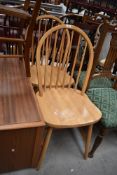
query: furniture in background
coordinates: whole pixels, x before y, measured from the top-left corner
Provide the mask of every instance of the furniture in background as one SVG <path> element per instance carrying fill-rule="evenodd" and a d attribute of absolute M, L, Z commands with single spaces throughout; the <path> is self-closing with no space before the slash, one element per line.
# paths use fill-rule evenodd
<path fill-rule="evenodd" d="M 94 0 L 77 0 L 79 1 L 73 0 L 69 0 L 69 2 L 67 8 L 67 13 L 74 11 L 74 9 L 77 9 L 77 13 L 81 12 L 81 10 L 85 10 L 85 14 L 90 15 L 88 16 L 92 15 L 91 16 L 96 13 L 102 12 L 106 13 L 111 16 L 111 17 L 116 16 L 117 10 L 117 5 L 116 0 L 96 0 L 98 1 Z"/>
<path fill-rule="evenodd" d="M 106 77 L 95 77 L 95 74 L 98 73 L 105 71 L 105 69 L 109 68 L 110 72 L 112 68 L 112 64 L 113 62 L 116 66 L 115 58 L 116 59 L 115 51 L 113 52 L 112 44 L 111 46 L 110 44 L 112 37 L 112 33 L 116 31 L 116 27 L 117 25 L 112 25 L 106 22 L 102 24 L 101 23 L 98 29 L 95 38 L 96 36 L 96 39 L 94 47 L 94 60 L 92 69 L 90 77 L 89 85 L 88 88 L 95 88 L 102 87 L 100 88 L 107 87 L 112 87 L 113 81 L 112 81 Z M 82 87 L 83 82 L 85 75 L 86 72 L 84 71 L 82 71 L 79 83 L 79 87 Z M 115 72 L 115 69 L 114 70 Z"/>
<path fill-rule="evenodd" d="M 96 75 L 98 77 L 103 77 L 110 78 L 112 82 L 112 78 L 113 79 L 113 83 L 111 87 L 106 87 L 106 86 L 102 88 L 94 88 L 88 89 L 87 94 L 90 99 L 102 112 L 102 118 L 100 121 L 100 125 L 99 129 L 98 134 L 95 140 L 92 148 L 88 156 L 91 157 L 93 157 L 96 150 L 101 143 L 105 135 L 107 130 L 112 129 L 116 129 L 117 127 L 117 76 L 112 74 L 113 65 L 114 65 L 117 60 L 117 32 L 116 32 L 112 34 L 112 39 L 110 45 L 109 54 L 108 52 L 107 58 L 105 62 L 103 71 Z"/>
<path fill-rule="evenodd" d="M 9 55 L 8 52 L 2 54 L 2 57 L 18 57 L 23 58 L 25 62 L 26 72 L 26 73 L 29 78 L 30 74 L 29 53 L 32 41 L 32 34 L 34 29 L 35 23 L 36 18 L 39 10 L 40 0 L 37 0 L 35 4 L 35 7 L 33 12 L 32 15 L 29 15 L 28 12 L 27 12 L 23 10 L 9 7 L 2 5 L 0 5 L 0 13 L 4 16 L 3 21 L 3 25 L 0 26 L 0 29 L 1 27 L 4 32 L 8 31 L 6 36 L 6 32 L 2 37 L 1 35 L 0 40 L 3 45 L 8 45 L 13 48 L 9 50 L 12 52 Z M 25 5 L 25 10 L 28 8 L 30 0 L 26 0 Z M 15 54 L 14 51 L 14 47 L 15 49 Z M 8 56 L 6 55 L 4 54 L 8 54 Z M 16 27 L 15 25 L 16 23 Z M 13 28 L 12 26 L 13 24 Z M 25 32 L 24 30 L 25 28 Z M 1 58 L 1 54 L 0 56 Z M 6 47 L 5 48 L 6 50 Z"/>
<path fill-rule="evenodd" d="M 93 61 L 93 48 L 91 43 L 87 35 L 81 29 L 71 25 L 59 25 L 46 32 L 38 44 L 36 57 L 37 65 L 38 82 L 39 90 L 36 94 L 38 100 L 39 108 L 41 111 L 48 128 L 47 129 L 47 134 L 45 138 L 44 145 L 41 155 L 41 158 L 38 166 L 40 166 L 44 157 L 50 140 L 52 132 L 54 128 L 70 128 L 86 126 L 88 127 L 87 134 L 87 139 L 85 145 L 85 151 L 84 156 L 87 160 L 92 132 L 93 124 L 100 120 L 101 116 L 101 112 L 96 107 L 89 99 L 85 93 Z M 77 90 L 77 86 L 78 82 L 85 56 L 86 50 L 87 48 L 90 54 L 89 55 L 89 60 L 86 77 L 83 86 L 82 90 Z M 76 32 L 80 35 L 77 38 L 77 42 L 76 53 L 74 59 L 74 61 L 71 72 L 67 72 L 67 68 L 69 63 L 69 58 L 71 53 L 72 43 L 74 37 Z M 51 73 L 50 80 L 48 80 L 48 72 L 47 74 L 48 65 L 50 41 L 53 37 L 55 37 L 53 45 L 54 46 L 52 56 Z M 73 85 L 72 81 L 76 62 L 78 55 L 80 61 L 81 61 L 76 83 Z M 56 85 L 54 88 L 52 85 L 52 79 L 54 76 L 54 70 L 55 66 L 58 70 L 55 79 Z M 45 59 L 45 63 L 44 68 L 42 71 L 41 67 L 43 55 L 43 46 L 45 46 L 45 54 L 44 52 Z M 82 41 L 84 41 L 84 48 L 82 54 L 79 55 L 79 53 Z M 69 82 L 68 86 L 64 86 L 67 78 L 67 73 L 69 76 Z M 59 86 L 59 79 L 61 79 L 61 83 Z M 43 81 L 43 72 L 44 70 L 44 82 Z M 65 72 L 63 73 L 61 77 L 61 72 Z M 71 88 L 72 85 L 75 88 Z M 47 85 L 49 81 L 49 86 Z"/>
<path fill-rule="evenodd" d="M 53 27 L 63 23 L 60 19 L 51 15 L 41 15 L 43 16 L 38 16 L 36 22 L 36 29 L 33 33 L 32 51 L 32 60 L 30 70 L 31 68 L 31 81 L 33 85 L 34 86 L 38 87 L 37 69 L 36 63 L 37 64 L 35 59 L 36 55 L 37 46 L 41 38 L 47 31 Z M 52 53 L 54 45 L 53 46 L 54 39 L 54 37 L 49 46 L 50 48 L 48 49 L 50 49 L 48 54 L 50 55 L 49 61 L 51 62 Z M 50 79 L 51 73 L 51 66 L 48 65 L 47 73 L 48 79 Z M 44 59 L 46 57 L 44 56 L 45 50 L 46 49 L 44 45 L 42 49 L 43 54 L 42 57 L 44 57 L 44 58 L 41 59 Z M 55 77 L 57 73 L 57 69 L 55 69 L 54 75 Z M 55 82 L 53 82 L 52 85 L 55 86 Z M 42 75 L 43 79 L 44 81 L 44 75 Z M 41 68 L 44 69 L 44 67 L 43 65 Z M 44 70 L 42 71 L 44 74 Z M 43 61 L 42 66 L 44 63 Z"/>
<path fill-rule="evenodd" d="M 93 45 L 94 43 L 94 39 L 96 31 L 100 23 L 100 22 L 105 21 L 105 16 L 96 14 L 93 16 L 88 17 L 86 16 L 82 16 L 78 14 L 70 13 L 71 14 L 67 14 L 59 18 L 66 24 L 72 24 L 78 27 L 79 27 L 85 31 L 85 32 L 89 37 L 92 43 Z M 72 46 L 72 52 L 71 56 L 70 63 L 68 70 L 70 70 L 72 66 L 73 61 L 72 57 L 74 57 L 75 51 L 75 47 L 77 47 L 77 34 L 76 32 L 76 37 L 74 39 Z M 82 69 L 85 70 L 86 70 L 88 59 L 89 55 L 88 57 L 88 50 L 86 54 L 87 60 L 86 58 Z M 98 17 L 101 17 L 99 20 Z M 82 46 L 83 48 L 83 44 L 82 42 Z M 77 65 L 79 64 L 77 61 Z"/>

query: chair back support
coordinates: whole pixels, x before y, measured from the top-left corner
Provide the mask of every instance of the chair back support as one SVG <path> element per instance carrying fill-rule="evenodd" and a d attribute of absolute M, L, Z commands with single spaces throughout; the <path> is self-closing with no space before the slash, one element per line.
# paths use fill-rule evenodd
<path fill-rule="evenodd" d="M 116 64 L 117 60 L 117 31 L 112 33 L 112 38 L 110 44 L 110 48 L 106 59 L 104 65 L 104 71 L 111 71 L 111 70 L 114 65 L 112 64 Z M 115 75 L 117 71 L 117 70 L 116 70 Z"/>
<path fill-rule="evenodd" d="M 34 33 L 33 31 L 32 44 L 32 57 L 31 55 L 32 60 L 30 61 L 32 61 L 32 65 L 34 64 L 34 60 L 36 51 L 37 45 L 42 36 L 50 29 L 55 26 L 61 24 L 63 24 L 63 22 L 58 18 L 54 16 L 50 15 L 40 15 L 42 16 L 38 16 L 36 20 L 36 25 Z"/>
<path fill-rule="evenodd" d="M 87 68 L 86 76 L 83 85 L 82 89 L 81 91 L 83 95 L 86 90 L 87 86 L 87 85 L 91 70 L 93 62 L 93 48 L 91 43 L 87 35 L 79 28 L 75 26 L 71 25 L 66 25 L 62 24 L 64 25 L 59 25 L 50 29 L 50 30 L 46 32 L 44 36 L 41 39 L 38 44 L 36 57 L 37 65 L 37 71 L 39 86 L 39 91 L 41 96 L 43 93 L 43 89 L 42 84 L 44 84 L 44 89 L 48 88 L 48 86 L 46 86 L 47 82 L 47 76 L 48 60 L 51 54 L 52 58 L 51 67 L 51 74 L 50 78 L 49 83 L 49 88 L 52 88 L 52 80 L 54 76 L 56 83 L 56 88 L 60 87 L 58 83 L 61 79 L 61 87 L 63 88 L 65 87 L 65 83 L 67 76 L 65 75 L 69 74 L 69 83 L 67 87 L 70 88 L 72 84 L 71 82 L 74 75 L 74 72 L 77 68 L 78 72 L 76 80 L 74 84 L 74 88 L 76 89 L 78 85 L 79 79 L 82 69 L 85 58 L 85 54 L 87 49 L 88 49 L 89 56 L 89 60 Z M 68 71 L 68 67 L 70 63 L 71 51 L 74 37 L 76 32 L 79 34 L 77 38 L 77 46 L 75 49 L 74 59 L 72 63 L 72 67 L 70 71 Z M 44 80 L 43 80 L 41 75 L 42 71 L 41 70 L 43 66 L 44 68 Z M 57 70 L 57 76 L 53 75 L 55 67 Z M 44 81 L 43 83 L 41 82 Z"/>
<path fill-rule="evenodd" d="M 35 24 L 35 22 L 38 12 L 40 5 L 41 0 L 36 0 L 34 10 L 31 17 L 26 11 L 20 9 L 8 7 L 6 6 L 0 5 L 0 13 L 2 17 L 3 22 L 0 28 L 2 28 L 2 36 L 0 36 L 0 40 L 2 48 L 0 51 L 1 52 L 0 57 L 5 58 L 24 58 L 26 71 L 26 75 L 29 76 L 30 76 L 29 54 L 30 46 L 31 48 L 32 39 L 32 35 Z M 28 0 L 26 0 L 25 3 L 24 8 L 25 6 L 25 10 L 27 10 L 30 1 Z M 26 31 L 27 29 L 27 33 Z"/>
<path fill-rule="evenodd" d="M 101 22 L 104 21 L 105 17 L 103 20 L 103 18 L 100 20 L 96 19 L 98 18 L 97 15 L 93 16 L 94 17 L 88 16 L 82 16 L 79 14 L 69 13 L 65 15 L 60 17 L 60 18 L 65 24 L 69 24 L 74 25 L 78 27 L 79 27 L 85 31 L 91 40 L 93 45 L 94 43 L 94 37 L 97 29 L 100 23 L 101 20 Z"/>
<path fill-rule="evenodd" d="M 109 50 L 110 46 L 110 42 L 112 38 L 112 33 L 116 31 L 117 29 L 117 25 L 112 25 L 106 22 L 105 23 L 100 25 L 97 31 L 96 39 L 94 49 L 94 62 L 91 75 L 95 73 L 96 67 L 99 63 L 100 60 L 103 59 L 107 60 L 108 56 L 108 53 L 110 49 Z M 107 40 L 109 41 L 106 41 Z M 105 58 L 102 58 L 103 57 Z"/>
<path fill-rule="evenodd" d="M 11 8 L 6 6 L 0 5 L 0 13 L 1 13 L 0 17 L 1 21 L 0 28 L 0 34 L 1 50 L 0 48 L 1 55 L 0 57 L 23 57 L 24 38 L 24 35 L 28 26 L 28 21 L 30 20 L 31 16 L 26 12 L 22 10 L 17 9 L 17 12 L 15 8 Z"/>

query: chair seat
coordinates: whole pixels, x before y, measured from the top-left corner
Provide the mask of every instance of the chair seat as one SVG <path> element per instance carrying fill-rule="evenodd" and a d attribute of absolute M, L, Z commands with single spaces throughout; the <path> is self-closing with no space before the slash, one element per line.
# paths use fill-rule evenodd
<path fill-rule="evenodd" d="M 113 127 L 117 127 L 117 91 L 111 88 L 95 88 L 93 89 L 89 89 L 87 92 L 87 94 L 91 100 L 102 112 L 102 117 L 101 122 L 103 125 L 103 126 L 108 128 Z"/>
<path fill-rule="evenodd" d="M 36 65 L 32 65 L 34 66 L 31 66 L 31 81 L 33 85 L 37 86 L 38 84 L 37 74 L 37 70 Z M 53 70 L 54 71 L 53 74 L 54 75 L 52 79 L 52 86 L 55 86 L 56 84 L 57 76 L 58 72 L 58 68 L 54 67 Z M 50 84 L 51 68 L 53 66 L 47 66 L 47 74 L 46 85 L 49 86 Z M 61 70 L 60 73 L 59 77 L 58 86 L 61 86 L 63 81 L 64 74 L 64 70 Z M 42 85 L 44 85 L 44 78 L 45 66 L 41 66 L 41 71 L 42 81 Z M 66 72 L 65 85 L 66 86 L 68 85 L 70 80 L 70 77 Z M 72 77 L 71 84 L 75 83 L 74 82 L 74 79 Z"/>
<path fill-rule="evenodd" d="M 106 77 L 97 77 L 95 78 L 90 81 L 89 88 L 111 88 L 113 85 L 113 81 Z M 86 72 L 84 71 L 82 71 L 79 81 L 79 87 L 82 87 Z"/>
<path fill-rule="evenodd" d="M 81 91 L 72 89 L 64 88 L 59 88 L 57 89 L 53 88 L 51 89 L 46 89 L 46 90 L 43 94 L 43 96 L 39 96 L 39 92 L 38 91 L 36 95 L 38 100 L 39 106 L 45 121 L 49 126 L 57 128 L 68 128 L 84 126 L 95 123 L 95 122 L 99 121 L 101 117 L 101 113 L 99 109 L 90 101 L 87 95 L 81 95 Z"/>

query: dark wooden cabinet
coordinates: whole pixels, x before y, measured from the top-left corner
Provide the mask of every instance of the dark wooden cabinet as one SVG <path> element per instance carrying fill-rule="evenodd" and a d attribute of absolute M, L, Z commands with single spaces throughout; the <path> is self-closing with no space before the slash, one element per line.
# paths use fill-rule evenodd
<path fill-rule="evenodd" d="M 28 168 L 36 168 L 38 160 L 39 160 L 41 148 L 42 148 L 43 136 L 43 132 L 44 128 L 42 127 L 38 127 L 40 128 L 31 128 L 12 130 L 4 131 L 0 131 L 0 173 L 5 172 L 7 172 L 21 169 Z"/>

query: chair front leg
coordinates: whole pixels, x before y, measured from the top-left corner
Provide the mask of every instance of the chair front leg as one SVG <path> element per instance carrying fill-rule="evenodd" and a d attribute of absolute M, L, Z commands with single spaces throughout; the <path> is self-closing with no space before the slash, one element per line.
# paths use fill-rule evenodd
<path fill-rule="evenodd" d="M 99 146 L 100 145 L 107 130 L 105 128 L 101 128 L 97 137 L 96 138 L 92 148 L 88 155 L 89 158 L 93 158 L 94 154 L 96 150 Z"/>
<path fill-rule="evenodd" d="M 50 128 L 50 126 L 47 130 L 47 134 L 45 139 L 44 142 L 44 143 L 40 157 L 37 167 L 37 169 L 38 171 L 45 157 L 46 152 L 49 144 L 50 139 L 52 134 L 53 128 Z"/>
<path fill-rule="evenodd" d="M 89 125 L 91 126 L 88 126 L 87 139 L 86 138 L 85 149 L 84 158 L 87 159 L 88 157 L 88 155 L 90 147 L 91 140 L 92 134 L 93 125 Z"/>

